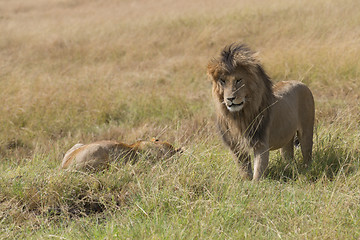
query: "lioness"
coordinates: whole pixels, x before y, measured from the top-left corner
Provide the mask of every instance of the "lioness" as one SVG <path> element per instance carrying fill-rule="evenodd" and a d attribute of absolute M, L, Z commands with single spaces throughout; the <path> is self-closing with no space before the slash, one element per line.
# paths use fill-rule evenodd
<path fill-rule="evenodd" d="M 253 52 L 246 45 L 233 45 L 224 47 L 220 57 L 209 62 L 207 72 L 212 84 L 213 99 L 215 100 L 218 126 L 224 142 L 228 145 L 236 157 L 240 170 L 240 175 L 245 179 L 259 180 L 268 166 L 269 150 L 281 149 L 282 156 L 287 159 L 293 158 L 294 153 L 293 146 L 295 134 L 300 141 L 304 164 L 308 166 L 311 161 L 313 140 L 313 131 L 315 110 L 314 109 L 314 101 L 311 91 L 302 82 L 290 81 L 279 82 L 274 86 Z M 254 175 L 251 166 L 251 161 L 249 153 L 250 148 L 254 150 Z"/>
<path fill-rule="evenodd" d="M 129 145 L 114 141 L 101 141 L 88 144 L 77 144 L 67 151 L 62 161 L 61 167 L 62 169 L 91 170 L 97 170 L 102 169 L 108 165 L 112 161 L 119 160 L 123 160 L 125 163 L 130 161 L 134 162 L 138 160 L 140 154 L 144 154 L 149 157 L 158 159 L 163 158 L 168 158 L 176 153 L 181 151 L 181 148 L 176 149 L 169 143 L 160 141 L 156 139 L 153 139 L 149 141 L 140 140 L 133 144 Z"/>

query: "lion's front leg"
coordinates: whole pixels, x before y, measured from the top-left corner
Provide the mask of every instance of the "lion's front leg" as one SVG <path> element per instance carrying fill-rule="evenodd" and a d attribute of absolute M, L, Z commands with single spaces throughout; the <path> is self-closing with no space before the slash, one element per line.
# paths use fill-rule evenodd
<path fill-rule="evenodd" d="M 251 180 L 253 176 L 251 164 L 251 158 L 249 154 L 245 152 L 240 152 L 234 151 L 235 159 L 235 161 L 239 169 L 240 177 L 245 180 Z"/>
<path fill-rule="evenodd" d="M 254 148 L 254 175 L 253 180 L 259 181 L 262 176 L 268 165 L 269 159 L 269 149 L 268 144 L 261 143 L 257 143 Z"/>

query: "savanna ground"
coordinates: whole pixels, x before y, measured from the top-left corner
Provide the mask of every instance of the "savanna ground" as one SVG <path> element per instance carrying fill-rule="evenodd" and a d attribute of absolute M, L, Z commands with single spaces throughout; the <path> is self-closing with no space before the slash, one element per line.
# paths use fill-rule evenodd
<path fill-rule="evenodd" d="M 360 6 L 357 0 L 332 1 L 320 0 L 289 1 L 285 0 L 227 1 L 177 1 L 53 0 L 10 1 L 0 0 L 0 7 L 0 150 L 0 239 L 212 239 L 360 239 L 360 115 L 359 111 L 360 75 Z M 312 89 L 316 104 L 316 127 L 314 139 L 313 164 L 308 171 L 301 169 L 301 154 L 297 148 L 295 162 L 282 162 L 279 152 L 273 152 L 265 179 L 258 183 L 241 181 L 230 153 L 223 145 L 216 133 L 210 86 L 206 76 L 206 64 L 226 45 L 234 42 L 243 42 L 258 50 L 265 69 L 274 81 L 294 79 L 304 82 Z M 158 137 L 185 148 L 184 153 L 169 160 L 151 164 L 144 160 L 134 165 L 112 164 L 108 170 L 97 173 L 65 172 L 58 169 L 64 152 L 77 142 L 87 142 L 104 139 L 112 139 L 130 143 L 138 138 Z"/>

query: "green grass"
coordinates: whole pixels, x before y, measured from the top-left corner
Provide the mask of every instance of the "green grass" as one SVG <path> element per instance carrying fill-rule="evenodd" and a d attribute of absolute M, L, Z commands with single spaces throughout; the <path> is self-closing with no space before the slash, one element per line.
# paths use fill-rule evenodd
<path fill-rule="evenodd" d="M 208 150 L 209 140 L 189 149 L 181 156 L 153 165 L 144 161 L 132 166 L 128 165 L 113 164 L 108 170 L 98 173 L 64 172 L 54 168 L 52 161 L 44 156 L 36 156 L 21 167 L 11 166 L 1 177 L 3 224 L 7 230 L 2 235 L 8 237 L 39 238 L 54 235 L 72 239 L 80 238 L 139 238 L 170 239 L 179 238 L 188 239 L 211 238 L 217 239 L 240 238 L 318 238 L 346 238 L 350 235 L 357 239 L 360 235 L 357 226 L 359 222 L 358 169 L 360 154 L 349 147 L 342 146 L 341 138 L 330 145 L 333 150 L 318 152 L 323 144 L 328 144 L 330 140 L 326 137 L 315 143 L 314 159 L 323 159 L 324 163 L 315 161 L 309 172 L 299 172 L 295 165 L 286 172 L 283 164 L 276 162 L 279 156 L 273 156 L 266 179 L 256 184 L 240 180 L 229 153 L 217 142 L 214 149 Z M 20 224 L 22 231 L 16 230 Z M 300 158 L 297 153 L 296 159 Z"/>
<path fill-rule="evenodd" d="M 357 1 L 284 1 L 147 1 L 51 1 L 35 0 L 23 2 L 15 0 L 0 2 L 0 100 L 3 104 L 0 110 L 0 239 L 280 239 L 360 239 L 360 212 L 359 201 L 360 161 L 359 98 L 359 25 L 360 13 Z M 266 70 L 275 81 L 293 79 L 302 81 L 310 87 L 314 95 L 316 106 L 316 126 L 314 138 L 313 163 L 309 169 L 303 169 L 300 149 L 295 149 L 295 161 L 284 162 L 277 151 L 270 153 L 270 163 L 264 179 L 259 184 L 241 180 L 230 152 L 222 143 L 217 133 L 211 96 L 211 85 L 206 76 L 206 63 L 218 54 L 225 45 L 240 41 L 244 42 L 257 51 Z M 58 168 L 64 153 L 76 143 L 108 139 L 131 143 L 140 138 L 147 139 L 156 136 L 186 150 L 167 161 L 150 163 L 145 160 L 133 165 L 112 164 L 109 169 L 96 173 L 87 173 L 63 171 Z"/>

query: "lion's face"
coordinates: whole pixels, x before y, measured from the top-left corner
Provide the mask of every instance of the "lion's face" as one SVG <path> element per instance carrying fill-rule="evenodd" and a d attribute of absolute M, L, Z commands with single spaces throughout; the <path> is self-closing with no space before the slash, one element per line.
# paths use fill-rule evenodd
<path fill-rule="evenodd" d="M 208 77 L 212 82 L 213 87 L 212 89 L 213 97 L 215 101 L 219 117 L 228 116 L 227 112 L 235 117 L 239 114 L 232 114 L 235 113 L 241 113 L 241 121 L 245 121 L 248 125 L 253 120 L 252 118 L 257 114 L 263 104 L 267 104 L 267 101 L 271 101 L 272 95 L 272 84 L 269 78 L 264 71 L 256 57 L 256 53 L 253 52 L 244 45 L 231 45 L 224 48 L 219 58 L 213 59 L 208 63 L 207 70 Z"/>
<path fill-rule="evenodd" d="M 249 82 L 249 75 L 244 71 L 235 71 L 232 73 L 228 73 L 220 74 L 217 79 L 214 79 L 216 84 L 217 84 L 223 98 L 222 100 L 226 107 L 230 112 L 237 112 L 243 109 L 248 103 L 249 98 L 249 93 L 247 85 Z"/>

